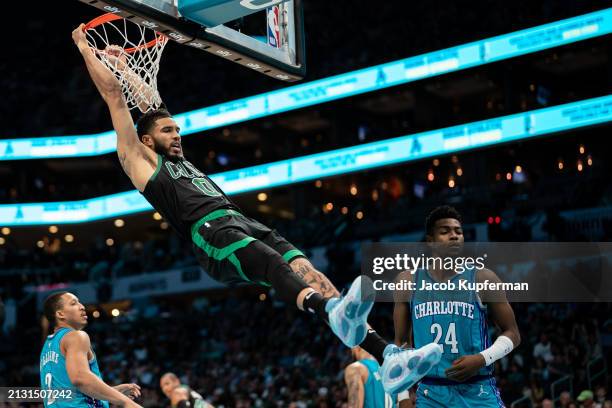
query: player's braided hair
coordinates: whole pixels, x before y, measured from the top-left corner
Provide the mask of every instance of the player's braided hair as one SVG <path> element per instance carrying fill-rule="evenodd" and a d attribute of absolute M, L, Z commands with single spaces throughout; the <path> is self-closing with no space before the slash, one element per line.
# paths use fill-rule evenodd
<path fill-rule="evenodd" d="M 157 120 L 163 118 L 171 118 L 172 116 L 163 104 L 160 108 L 149 111 L 144 114 L 137 120 L 136 125 L 137 133 L 140 140 L 142 141 L 142 137 L 146 134 L 150 134 L 152 128 Z"/>
<path fill-rule="evenodd" d="M 432 235 L 434 230 L 435 224 L 438 220 L 443 219 L 449 218 L 458 220 L 461 224 L 463 222 L 461 215 L 453 206 L 444 205 L 436 208 L 430 212 L 426 219 L 425 226 L 427 235 Z"/>

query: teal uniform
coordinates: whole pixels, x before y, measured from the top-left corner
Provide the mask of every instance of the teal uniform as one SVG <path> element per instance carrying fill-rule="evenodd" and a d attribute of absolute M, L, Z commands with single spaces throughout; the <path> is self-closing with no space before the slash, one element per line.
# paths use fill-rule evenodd
<path fill-rule="evenodd" d="M 367 368 L 369 373 L 368 378 L 364 386 L 364 408 L 396 408 L 396 404 L 390 395 L 385 393 L 382 384 L 380 375 L 378 371 L 380 367 L 377 361 L 368 359 L 358 360 L 362 364 Z"/>
<path fill-rule="evenodd" d="M 62 354 L 60 346 L 62 338 L 73 329 L 61 328 L 53 334 L 48 336 L 43 346 L 40 356 L 40 376 L 41 388 L 47 390 L 70 390 L 70 399 L 67 398 L 68 393 L 64 392 L 64 398 L 51 398 L 44 400 L 44 404 L 45 408 L 109 408 L 109 402 L 95 399 L 84 394 L 72 385 L 66 369 L 66 362 L 65 358 Z M 89 368 L 97 377 L 102 378 L 96 358 L 94 353 L 94 357 L 89 363 Z"/>
<path fill-rule="evenodd" d="M 415 349 L 433 342 L 443 345 L 443 354 L 441 360 L 420 383 L 417 393 L 417 408 L 439 407 L 443 405 L 447 407 L 504 407 L 492 373 L 493 366 L 484 367 L 473 377 L 462 383 L 455 382 L 446 378 L 445 371 L 457 359 L 462 356 L 476 354 L 491 346 L 491 342 L 488 335 L 486 306 L 482 304 L 475 291 L 454 289 L 456 290 L 443 292 L 417 290 L 414 294 L 411 303 L 411 314 Z M 469 283 L 476 282 L 476 269 L 470 269 L 453 277 L 450 281 L 458 287 L 463 279 Z M 426 270 L 418 270 L 415 275 L 416 288 L 421 288 L 423 284 L 436 283 Z"/>

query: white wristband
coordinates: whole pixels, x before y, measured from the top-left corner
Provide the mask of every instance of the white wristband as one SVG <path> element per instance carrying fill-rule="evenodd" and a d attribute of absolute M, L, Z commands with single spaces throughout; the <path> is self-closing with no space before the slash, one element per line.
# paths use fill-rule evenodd
<path fill-rule="evenodd" d="M 400 402 L 404 400 L 406 400 L 410 398 L 409 394 L 409 390 L 406 390 L 397 394 L 398 400 L 398 402 Z"/>
<path fill-rule="evenodd" d="M 514 349 L 514 345 L 511 339 L 506 336 L 501 335 L 497 338 L 492 346 L 487 349 L 480 352 L 481 355 L 485 358 L 486 366 L 488 366 L 507 355 Z"/>

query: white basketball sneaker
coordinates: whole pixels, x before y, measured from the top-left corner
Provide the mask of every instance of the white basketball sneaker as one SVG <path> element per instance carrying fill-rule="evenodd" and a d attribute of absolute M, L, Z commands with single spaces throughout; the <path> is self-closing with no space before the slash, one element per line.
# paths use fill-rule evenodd
<path fill-rule="evenodd" d="M 384 361 L 379 371 L 385 392 L 391 395 L 395 395 L 410 388 L 428 373 L 441 360 L 442 352 L 442 346 L 436 343 L 430 343 L 418 349 L 402 349 L 394 345 L 387 346 L 384 353 Z"/>
<path fill-rule="evenodd" d="M 358 276 L 352 284 L 346 295 L 339 298 L 334 298 L 329 300 L 326 306 L 326 310 L 328 313 L 329 323 L 332 330 L 342 341 L 347 347 L 354 347 L 358 345 L 365 339 L 367 332 L 367 317 L 373 306 L 375 298 L 371 279 L 366 276 Z"/>

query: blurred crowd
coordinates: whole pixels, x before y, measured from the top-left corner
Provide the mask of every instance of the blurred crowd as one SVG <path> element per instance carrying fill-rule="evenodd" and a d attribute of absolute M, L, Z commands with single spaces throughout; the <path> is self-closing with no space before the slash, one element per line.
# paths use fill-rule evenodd
<path fill-rule="evenodd" d="M 501 223 L 488 226 L 489 239 L 497 241 L 528 241 L 534 239 L 535 219 L 539 219 L 545 241 L 611 240 L 612 221 L 602 220 L 603 231 L 596 238 L 573 228 L 560 216 L 562 210 L 606 206 L 612 198 L 612 186 L 603 143 L 590 140 L 585 153 L 578 136 L 567 143 L 558 140 L 552 148 L 543 141 L 470 154 L 352 175 L 295 187 L 289 195 L 294 218 L 261 216 L 301 249 L 326 245 L 327 272 L 335 282 L 346 283 L 359 271 L 354 254 L 342 246 L 345 242 L 421 230 L 426 211 L 442 203 L 456 204 L 468 223 L 485 223 L 488 216 L 501 216 Z M 341 371 L 350 361 L 350 353 L 314 318 L 288 309 L 269 294 L 249 292 L 219 300 L 201 296 L 183 304 L 171 299 L 132 304 L 120 317 L 92 319 L 89 331 L 105 378 L 109 383 L 138 382 L 143 388 L 143 407 L 169 406 L 158 385 L 160 375 L 171 370 L 217 407 L 279 407 L 306 408 L 343 407 L 347 398 Z M 406 7 L 403 1 L 365 6 L 342 0 L 338 3 L 305 1 L 308 70 L 307 81 L 593 11 L 603 6 L 596 0 L 579 1 L 479 0 L 466 7 L 453 2 L 411 1 L 409 14 L 396 12 Z M 533 407 L 556 407 L 612 408 L 609 375 L 592 376 L 600 362 L 612 364 L 612 308 L 610 304 L 518 304 L 513 305 L 523 340 L 519 348 L 496 364 L 496 377 L 506 404 L 524 397 Z M 52 36 L 47 20 L 54 7 L 52 2 L 38 5 L 13 4 L 29 17 L 23 23 L 24 40 L 7 44 L 10 60 L 0 64 L 0 86 L 6 91 L 0 105 L 5 122 L 3 138 L 88 133 L 109 130 L 108 115 L 72 45 L 69 31 L 95 10 L 77 2 L 54 20 Z M 189 247 L 168 230 L 161 235 L 144 234 L 141 240 L 119 240 L 110 245 L 103 238 L 93 239 L 88 248 L 72 251 L 48 238 L 42 248 L 17 247 L 8 236 L 0 247 L 1 298 L 30 308 L 19 313 L 34 312 L 24 286 L 71 282 L 107 283 L 119 277 L 196 265 Z M 328 130 L 297 136 L 294 143 L 277 143 L 274 132 L 285 138 L 286 128 L 277 126 L 254 150 L 210 141 L 206 146 L 186 145 L 187 152 L 199 154 L 192 162 L 209 173 L 376 140 L 420 130 L 483 118 L 482 108 L 433 98 L 421 113 L 400 112 L 391 118 L 364 115 L 355 123 L 353 101 L 321 107 L 315 116 L 334 119 Z M 172 43 L 165 52 L 158 88 L 173 112 L 184 111 L 280 88 L 284 85 L 262 76 L 244 75 L 243 68 Z M 81 199 L 132 189 L 115 162 L 103 157 L 94 166 L 80 162 L 64 168 L 26 162 L 6 164 L 0 171 L 0 203 Z M 40 328 L 24 318 L 8 332 L 0 332 L 0 385 L 37 385 Z M 516 99 L 505 107 L 495 95 L 486 104 L 488 117 L 546 105 L 523 97 L 516 89 Z M 371 322 L 386 338 L 393 337 L 390 305 L 376 305 Z M 562 103 L 584 96 L 580 80 L 558 85 Z M 509 94 L 517 86 L 499 66 L 491 71 Z M 526 88 L 534 77 L 514 73 L 516 81 Z M 607 136 L 606 130 L 592 129 L 588 136 Z M 557 395 L 551 394 L 551 385 L 560 379 Z M 0 408 L 18 406 L 0 402 Z"/>
<path fill-rule="evenodd" d="M 497 363 L 496 371 L 504 373 L 500 378 L 500 387 L 505 393 L 508 403 L 526 395 L 535 406 L 546 407 L 545 400 L 553 398 L 560 398 L 562 391 L 564 403 L 556 406 L 568 407 L 572 399 L 577 402 L 576 398 L 589 387 L 589 377 L 598 372 L 604 365 L 604 361 L 609 361 L 612 344 L 612 320 L 609 315 L 612 308 L 610 304 L 512 304 L 525 342 L 510 358 Z M 601 386 L 604 393 L 598 396 L 598 402 L 603 403 L 605 399 L 612 399 L 605 391 L 608 386 L 607 372 L 596 381 L 595 377 L 590 385 L 595 388 Z M 557 386 L 556 395 L 551 395 L 551 385 L 567 376 L 573 377 L 560 382 Z M 588 368 L 590 363 L 599 361 L 599 365 L 593 364 Z M 600 388 L 597 393 L 602 393 Z"/>
<path fill-rule="evenodd" d="M 177 373 L 183 382 L 199 392 L 217 407 L 285 407 L 306 408 L 343 407 L 346 400 L 346 391 L 343 381 L 343 368 L 351 362 L 350 353 L 331 333 L 325 324 L 313 317 L 297 311 L 275 300 L 272 292 L 267 297 L 255 292 L 220 300 L 198 297 L 187 305 L 164 301 L 133 306 L 119 317 L 92 319 L 88 328 L 105 380 L 110 384 L 137 382 L 143 389 L 142 405 L 148 408 L 169 406 L 159 387 L 160 376 L 168 370 Z M 587 364 L 603 357 L 609 363 L 612 347 L 612 304 L 526 304 L 513 304 L 523 341 L 511 355 L 496 363 L 495 374 L 504 401 L 509 406 L 511 402 L 525 396 L 537 407 L 546 408 L 552 398 L 561 398 L 563 407 L 603 407 L 604 401 L 612 398 L 608 391 L 611 385 L 607 374 L 589 378 L 595 371 L 588 372 Z M 0 383 L 15 385 L 37 385 L 40 329 L 33 327 L 20 332 L 30 334 L 33 338 L 19 342 L 15 333 L 4 333 L 2 340 L 2 362 L 0 366 Z M 393 338 L 392 307 L 388 304 L 376 304 L 370 323 L 387 338 Z M 555 395 L 551 394 L 551 383 L 569 375 L 574 378 L 558 387 Z M 597 404 L 591 406 L 584 402 L 589 393 Z M 490 335 L 497 336 L 495 330 L 491 328 Z"/>
<path fill-rule="evenodd" d="M 23 288 L 70 282 L 91 282 L 97 285 L 107 284 L 124 277 L 155 272 L 182 269 L 198 265 L 190 244 L 179 239 L 177 235 L 169 231 L 149 236 L 142 240 L 128 240 L 115 242 L 102 236 L 93 239 L 89 249 L 72 249 L 58 237 L 45 241 L 43 248 L 19 248 L 7 244 L 0 246 L 0 275 L 3 281 L 0 296 L 19 299 L 27 295 Z M 334 276 L 346 276 L 359 269 L 357 251 L 359 239 L 377 241 L 392 232 L 407 232 L 411 230 L 396 229 L 392 231 L 383 229 L 378 230 L 372 227 L 385 218 L 377 216 L 362 225 L 353 221 L 340 219 L 333 223 L 322 218 L 321 222 L 324 227 L 314 228 L 315 221 L 311 218 L 308 223 L 270 223 L 292 242 L 308 254 L 322 249 L 324 270 Z M 488 224 L 487 241 L 532 242 L 537 229 L 541 227 L 539 241 L 579 242 L 592 240 L 606 242 L 612 239 L 612 220 L 607 218 L 590 222 L 602 222 L 602 233 L 596 236 L 587 236 L 588 232 L 576 226 L 560 216 L 558 212 L 540 212 L 530 216 L 513 216 L 505 218 L 503 225 Z M 466 241 L 474 241 L 472 228 L 466 228 Z M 303 239 L 316 233 L 318 238 Z"/>

